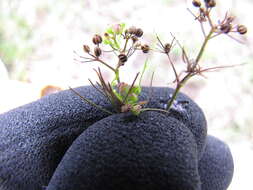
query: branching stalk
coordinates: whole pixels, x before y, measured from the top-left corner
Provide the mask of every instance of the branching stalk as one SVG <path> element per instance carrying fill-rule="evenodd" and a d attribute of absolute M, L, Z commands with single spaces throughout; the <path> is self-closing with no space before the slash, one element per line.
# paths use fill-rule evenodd
<path fill-rule="evenodd" d="M 106 109 L 101 106 L 100 106 L 96 104 L 90 100 L 82 96 L 76 91 L 70 87 L 69 88 L 69 89 L 82 99 L 84 101 L 92 106 L 97 107 L 95 108 L 99 109 L 104 112 L 108 114 L 112 115 L 113 113 Z"/>
<path fill-rule="evenodd" d="M 173 104 L 173 103 L 181 89 L 188 80 L 193 76 L 194 76 L 194 74 L 190 72 L 188 72 L 186 76 L 180 81 L 178 82 L 175 90 L 171 98 L 168 102 L 167 104 L 167 108 L 165 109 L 169 110 Z M 214 33 L 214 29 L 212 27 L 209 33 L 206 37 L 197 56 L 194 63 L 194 67 L 191 69 L 195 70 L 195 69 L 198 64 L 200 60 L 203 55 L 205 49 L 209 40 L 210 40 L 213 33 Z"/>

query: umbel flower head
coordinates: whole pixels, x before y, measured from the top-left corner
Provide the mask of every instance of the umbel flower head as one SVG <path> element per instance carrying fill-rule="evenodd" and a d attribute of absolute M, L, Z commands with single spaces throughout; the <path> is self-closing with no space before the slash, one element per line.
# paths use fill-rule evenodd
<path fill-rule="evenodd" d="M 148 101 L 139 101 L 139 96 L 142 90 L 141 83 L 142 76 L 147 67 L 146 61 L 142 71 L 137 73 L 134 78 L 132 84 L 128 84 L 122 81 L 121 80 L 121 69 L 124 65 L 129 64 L 130 57 L 137 52 L 148 54 L 151 52 L 164 54 L 168 59 L 168 63 L 171 67 L 175 78 L 175 90 L 171 97 L 167 103 L 166 110 L 155 110 L 168 113 L 182 87 L 194 76 L 198 75 L 202 76 L 206 72 L 228 67 L 232 65 L 207 68 L 203 68 L 200 62 L 207 45 L 210 40 L 219 36 L 227 36 L 237 41 L 239 41 L 235 36 L 235 34 L 245 35 L 248 32 L 246 26 L 236 23 L 235 17 L 228 14 L 223 18 L 218 21 L 213 20 L 211 12 L 216 6 L 216 0 L 192 0 L 192 4 L 198 11 L 196 15 L 188 9 L 200 26 L 204 39 L 202 44 L 199 48 L 199 51 L 195 57 L 189 56 L 186 49 L 176 38 L 172 33 L 172 41 L 163 43 L 161 39 L 156 35 L 158 47 L 157 49 L 150 48 L 154 46 L 147 43 L 142 43 L 142 39 L 144 32 L 140 27 L 133 26 L 126 28 L 125 24 L 118 24 L 110 26 L 104 33 L 103 37 L 96 33 L 92 38 L 93 48 L 87 45 L 83 45 L 83 52 L 87 55 L 78 57 L 82 59 L 81 62 L 99 62 L 113 72 L 114 76 L 113 80 L 110 82 L 106 82 L 100 68 L 96 69 L 95 70 L 99 80 L 95 85 L 90 81 L 92 86 L 108 99 L 115 108 L 115 112 L 127 112 L 129 111 L 136 115 L 137 115 L 144 111 L 152 110 L 154 109 L 144 108 Z M 181 71 L 178 71 L 171 57 L 171 55 L 175 46 L 179 47 L 183 55 L 179 57 L 185 64 L 185 69 Z M 104 54 L 110 53 L 116 56 L 116 64 L 108 63 L 104 58 Z M 110 111 L 102 109 L 107 113 L 111 113 Z M 151 85 L 152 83 L 154 74 L 151 78 Z M 90 104 L 90 101 L 83 99 Z M 136 83 L 139 78 L 139 84 Z"/>

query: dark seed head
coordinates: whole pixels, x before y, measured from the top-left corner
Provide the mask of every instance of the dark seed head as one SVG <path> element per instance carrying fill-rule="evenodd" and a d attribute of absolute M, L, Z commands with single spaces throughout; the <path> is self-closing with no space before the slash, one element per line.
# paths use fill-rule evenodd
<path fill-rule="evenodd" d="M 92 37 L 92 42 L 96 45 L 100 44 L 101 42 L 102 44 L 102 37 L 101 36 L 96 34 L 97 35 L 94 35 L 93 39 Z"/>
<path fill-rule="evenodd" d="M 192 3 L 195 7 L 201 7 L 201 4 L 200 0 L 193 0 Z"/>
<path fill-rule="evenodd" d="M 102 52 L 101 48 L 97 47 L 95 47 L 94 50 L 94 54 L 97 58 L 98 57 L 102 54 Z"/>
<path fill-rule="evenodd" d="M 212 8 L 216 6 L 216 1 L 214 0 L 205 0 L 206 4 L 206 5 L 208 8 Z"/>
<path fill-rule="evenodd" d="M 83 45 L 83 49 L 85 53 L 89 53 L 90 51 L 90 47 L 87 45 Z"/>
<path fill-rule="evenodd" d="M 143 30 L 141 28 L 137 28 L 139 29 L 136 29 L 135 36 L 137 37 L 141 37 L 143 34 Z"/>
<path fill-rule="evenodd" d="M 143 52 L 144 53 L 148 53 L 150 49 L 150 47 L 146 44 L 144 45 L 142 45 L 141 48 Z"/>
<path fill-rule="evenodd" d="M 169 53 L 171 49 L 171 44 L 167 43 L 164 45 L 164 49 L 165 53 Z"/>
<path fill-rule="evenodd" d="M 126 55 L 122 53 L 118 55 L 118 57 L 120 61 L 122 64 L 123 65 L 127 60 L 128 59 Z"/>
<path fill-rule="evenodd" d="M 131 27 L 127 30 L 129 34 L 132 34 L 130 35 L 135 34 L 136 34 L 137 29 L 135 29 L 137 28 L 133 26 Z"/>
<path fill-rule="evenodd" d="M 247 27 L 243 25 L 238 25 L 237 28 L 237 32 L 242 35 L 243 35 L 247 33 Z"/>
<path fill-rule="evenodd" d="M 227 33 L 226 34 L 230 32 L 232 28 L 232 25 L 227 23 L 226 24 L 222 24 L 220 27 L 220 29 L 223 33 Z"/>

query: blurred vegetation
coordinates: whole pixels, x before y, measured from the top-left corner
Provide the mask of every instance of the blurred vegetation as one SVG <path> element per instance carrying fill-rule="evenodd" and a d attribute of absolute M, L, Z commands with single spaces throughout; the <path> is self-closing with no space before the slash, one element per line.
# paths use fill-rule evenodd
<path fill-rule="evenodd" d="M 14 2 L 15 1 L 0 1 L 0 56 L 6 66 L 11 78 L 22 79 L 26 68 L 24 60 L 29 56 L 32 51 L 33 47 L 29 42 L 32 36 L 32 32 L 31 28 L 27 22 L 26 19 L 19 15 L 18 14 L 18 9 L 19 5 L 18 1 Z"/>

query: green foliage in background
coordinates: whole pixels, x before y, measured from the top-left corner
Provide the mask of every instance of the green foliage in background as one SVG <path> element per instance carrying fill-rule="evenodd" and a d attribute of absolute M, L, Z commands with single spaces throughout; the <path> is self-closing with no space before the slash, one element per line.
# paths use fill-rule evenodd
<path fill-rule="evenodd" d="M 25 69 L 24 63 L 22 63 L 32 51 L 32 46 L 28 42 L 32 35 L 32 31 L 31 28 L 24 18 L 16 13 L 16 7 L 10 6 L 3 6 L 4 2 L 2 0 L 0 3 L 0 56 L 7 68 L 12 78 L 21 79 Z M 19 65 L 15 65 L 17 62 Z M 17 74 L 15 72 L 18 70 Z"/>

